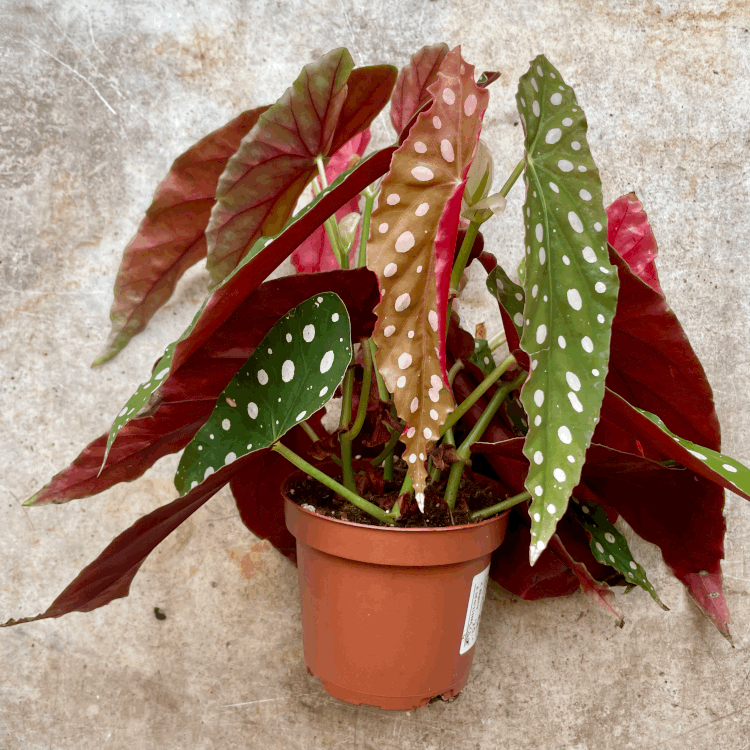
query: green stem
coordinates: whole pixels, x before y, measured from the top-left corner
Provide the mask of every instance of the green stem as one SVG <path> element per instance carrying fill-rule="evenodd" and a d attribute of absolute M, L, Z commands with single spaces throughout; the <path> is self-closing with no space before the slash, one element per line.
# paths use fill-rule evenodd
<path fill-rule="evenodd" d="M 519 494 L 494 505 L 474 512 L 470 514 L 471 520 L 477 520 L 487 518 L 504 511 L 520 503 L 531 499 L 531 495 L 527 490 Z"/>
<path fill-rule="evenodd" d="M 450 282 L 450 297 L 457 296 L 461 278 L 480 227 L 481 223 L 476 221 L 471 221 L 467 230 L 452 271 Z"/>
<path fill-rule="evenodd" d="M 518 163 L 504 185 L 499 191 L 502 196 L 506 197 L 522 172 L 525 165 L 525 156 Z"/>
<path fill-rule="evenodd" d="M 450 369 L 448 373 L 448 377 L 450 385 L 452 386 L 454 380 L 459 371 L 463 370 L 464 364 L 461 359 L 458 359 Z"/>
<path fill-rule="evenodd" d="M 340 428 L 347 428 L 351 417 L 353 383 L 354 373 L 353 367 L 349 367 L 344 378 L 342 386 L 342 396 L 340 423 Z M 349 491 L 354 492 L 355 488 L 354 477 L 352 465 L 352 457 L 351 442 L 345 438 L 345 433 L 342 433 L 340 437 L 343 482 Z"/>
<path fill-rule="evenodd" d="M 373 366 L 371 351 L 364 338 L 361 342 L 361 347 L 363 354 L 363 377 L 361 391 L 357 411 L 353 425 L 346 433 L 342 434 L 341 439 L 345 439 L 351 442 L 358 436 L 364 424 L 366 416 L 372 378 L 372 364 Z"/>
<path fill-rule="evenodd" d="M 384 480 L 390 482 L 394 480 L 394 456 L 392 448 L 391 450 L 387 455 L 384 461 L 383 474 Z"/>
<path fill-rule="evenodd" d="M 376 352 L 377 351 L 376 346 L 371 337 L 366 341 L 370 350 L 373 362 L 375 365 L 375 371 L 379 395 L 381 401 L 388 402 L 390 399 L 390 394 L 377 367 Z"/>
<path fill-rule="evenodd" d="M 375 192 L 364 191 L 365 203 L 363 214 L 361 232 L 359 252 L 357 264 L 358 269 L 366 265 L 366 247 L 369 235 L 370 220 L 376 196 Z"/>
<path fill-rule="evenodd" d="M 303 422 L 299 423 L 304 432 L 309 436 L 313 443 L 320 441 L 318 436 L 313 429 L 308 423 L 307 420 Z"/>
<path fill-rule="evenodd" d="M 457 450 L 458 455 L 460 459 L 467 460 L 470 458 L 470 451 L 471 445 L 479 440 L 502 403 L 511 392 L 524 383 L 527 373 L 524 371 L 513 381 L 498 388 L 480 417 Z"/>
<path fill-rule="evenodd" d="M 398 443 L 400 436 L 399 430 L 393 430 L 391 437 L 380 454 L 371 460 L 372 466 L 377 466 L 387 459 L 390 454 L 392 456 L 394 449 Z"/>
<path fill-rule="evenodd" d="M 457 497 L 457 494 L 462 477 L 465 463 L 463 460 L 458 460 L 451 465 L 448 479 L 444 495 L 444 499 L 451 511 L 454 509 Z"/>
<path fill-rule="evenodd" d="M 506 339 L 504 331 L 500 331 L 493 337 L 488 341 L 488 348 L 493 351 L 503 344 L 506 343 Z"/>
<path fill-rule="evenodd" d="M 340 268 L 345 269 L 349 269 L 349 260 L 348 255 L 343 249 L 343 245 L 336 220 L 335 215 L 325 220 L 324 225 L 335 256 Z M 327 179 L 325 173 L 325 168 L 322 157 L 318 155 L 315 160 L 317 165 L 319 178 L 322 189 L 326 189 L 328 185 Z"/>
<path fill-rule="evenodd" d="M 411 478 L 408 472 L 407 472 L 401 487 L 398 494 L 400 496 L 407 492 L 410 492 L 412 489 L 412 485 Z"/>
<path fill-rule="evenodd" d="M 456 424 L 459 420 L 481 397 L 516 361 L 513 355 L 509 355 L 499 364 L 455 410 L 448 416 L 445 423 L 441 428 L 441 435 L 445 433 L 448 429 Z"/>
<path fill-rule="evenodd" d="M 382 522 L 392 524 L 395 519 L 376 505 L 366 500 L 325 474 L 301 457 L 279 442 L 271 447 L 293 464 L 354 505 Z"/>

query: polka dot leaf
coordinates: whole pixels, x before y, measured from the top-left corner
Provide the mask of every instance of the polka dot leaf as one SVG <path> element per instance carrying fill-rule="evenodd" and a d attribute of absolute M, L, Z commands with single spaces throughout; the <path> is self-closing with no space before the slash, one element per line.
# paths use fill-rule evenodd
<path fill-rule="evenodd" d="M 175 479 L 176 488 L 183 495 L 212 475 L 242 456 L 271 446 L 295 425 L 304 420 L 328 402 L 341 382 L 351 360 L 350 321 L 344 302 L 334 292 L 325 292 L 312 297 L 291 310 L 276 323 L 219 397 L 210 418 L 184 450 Z"/>
<path fill-rule="evenodd" d="M 106 463 L 109 452 L 119 432 L 130 420 L 143 415 L 149 409 L 153 394 L 165 380 L 169 373 L 176 342 L 172 342 L 167 348 L 152 371 L 152 376 L 141 384 L 119 413 L 111 426 L 102 462 L 102 466 Z"/>
<path fill-rule="evenodd" d="M 734 459 L 723 454 L 682 438 L 670 431 L 659 417 L 651 413 L 630 405 L 632 409 L 638 412 L 656 425 L 677 444 L 686 451 L 688 455 L 673 454 L 672 457 L 681 464 L 732 491 L 746 499 L 750 499 L 750 469 Z"/>
<path fill-rule="evenodd" d="M 523 332 L 524 312 L 524 289 L 512 281 L 501 266 L 497 265 L 488 275 L 486 283 L 489 290 L 512 321 L 520 338 Z"/>
<path fill-rule="evenodd" d="M 525 297 L 521 349 L 530 356 L 531 370 L 520 397 L 529 417 L 529 430 L 523 451 L 531 464 L 525 485 L 531 494 L 532 538 L 529 561 L 534 564 L 552 536 L 579 478 L 601 406 L 608 364 L 611 330 L 618 294 L 617 272 L 609 260 L 606 245 L 607 217 L 603 205 L 599 175 L 586 142 L 587 122 L 574 93 L 544 56 L 538 56 L 520 81 L 516 98 L 525 133 L 525 168 L 526 198 L 523 210 L 526 246 L 524 284 Z"/>
<path fill-rule="evenodd" d="M 629 584 L 639 586 L 647 592 L 662 609 L 669 610 L 661 601 L 642 566 L 635 561 L 625 538 L 609 520 L 605 510 L 599 505 L 573 498 L 572 509 L 575 517 L 587 532 L 592 553 L 597 561 L 601 564 L 613 567 L 625 577 Z"/>
<path fill-rule="evenodd" d="M 490 374 L 493 370 L 495 366 L 493 356 L 486 339 L 475 338 L 474 351 L 469 360 L 474 364 L 486 375 Z"/>
<path fill-rule="evenodd" d="M 393 397 L 398 414 L 408 425 L 402 437 L 417 502 L 422 508 L 427 474 L 424 465 L 428 449 L 454 406 L 447 380 L 445 340 L 450 277 L 466 178 L 476 148 L 489 94 L 474 83 L 473 67 L 463 60 L 458 47 L 444 57 L 434 83 L 427 88 L 433 99 L 432 105 L 419 115 L 403 144 L 393 154 L 390 170 L 383 182 L 376 210 L 372 213 L 367 266 L 377 273 L 383 298 L 376 309 L 378 320 L 373 337 L 378 347 L 377 365 Z"/>

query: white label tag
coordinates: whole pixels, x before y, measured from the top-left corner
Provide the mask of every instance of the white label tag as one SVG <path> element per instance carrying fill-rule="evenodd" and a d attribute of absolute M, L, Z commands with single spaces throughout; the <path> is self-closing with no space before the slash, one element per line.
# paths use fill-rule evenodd
<path fill-rule="evenodd" d="M 472 584 L 466 617 L 459 654 L 463 654 L 470 650 L 474 645 L 477 638 L 479 622 L 486 593 L 490 566 L 488 565 L 485 569 L 474 577 Z"/>

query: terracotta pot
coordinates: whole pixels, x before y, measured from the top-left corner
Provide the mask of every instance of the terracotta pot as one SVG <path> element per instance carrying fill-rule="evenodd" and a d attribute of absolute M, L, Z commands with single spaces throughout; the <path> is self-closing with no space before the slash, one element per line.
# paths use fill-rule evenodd
<path fill-rule="evenodd" d="M 305 657 L 308 673 L 318 676 L 329 695 L 354 704 L 368 704 L 391 710 L 410 710 L 427 704 L 434 697 L 454 698 L 467 683 L 487 581 L 491 555 L 504 539 L 508 513 L 476 524 L 432 529 L 375 527 L 328 518 L 304 509 L 287 497 L 287 485 L 305 476 L 299 472 L 288 479 L 283 488 L 286 526 L 296 539 Z"/>

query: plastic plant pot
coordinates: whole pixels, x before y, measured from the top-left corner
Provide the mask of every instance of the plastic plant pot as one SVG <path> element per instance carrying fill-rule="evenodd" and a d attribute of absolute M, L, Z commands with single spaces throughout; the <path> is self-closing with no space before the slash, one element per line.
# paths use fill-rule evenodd
<path fill-rule="evenodd" d="M 305 478 L 299 472 L 289 477 L 283 486 L 286 526 L 296 539 L 305 660 L 308 672 L 318 677 L 329 694 L 350 703 L 371 705 L 390 710 L 409 710 L 420 707 L 439 695 L 446 699 L 455 697 L 468 681 L 482 606 L 484 601 L 492 552 L 502 544 L 507 525 L 507 513 L 475 524 L 440 528 L 390 528 L 351 523 L 322 516 L 301 507 L 286 494 L 291 483 Z"/>

